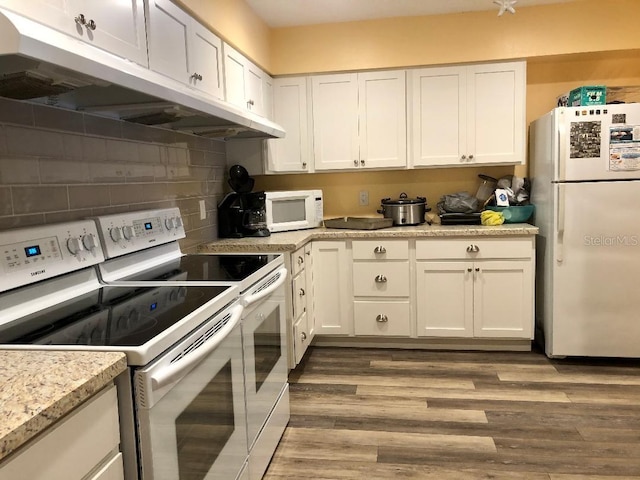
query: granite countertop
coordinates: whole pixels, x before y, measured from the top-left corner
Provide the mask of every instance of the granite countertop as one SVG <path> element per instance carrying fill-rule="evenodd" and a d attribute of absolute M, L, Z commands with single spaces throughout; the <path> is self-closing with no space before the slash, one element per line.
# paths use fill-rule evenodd
<path fill-rule="evenodd" d="M 109 352 L 8 350 L 0 350 L 0 384 L 2 388 L 0 392 L 0 461 L 23 444 L 54 423 L 100 390 L 126 369 L 126 358 L 124 353 Z"/>
<path fill-rule="evenodd" d="M 249 252 L 259 251 L 264 252 L 283 252 L 295 250 L 312 240 L 397 238 L 457 237 L 498 236 L 523 236 L 534 235 L 538 233 L 538 228 L 529 224 L 505 224 L 497 226 L 465 225 L 433 225 L 423 224 L 416 226 L 402 226 L 373 230 L 357 230 L 325 228 L 326 227 L 286 232 L 274 233 L 269 237 L 250 237 L 230 239 L 221 239 L 198 247 L 198 251 L 202 253 Z"/>

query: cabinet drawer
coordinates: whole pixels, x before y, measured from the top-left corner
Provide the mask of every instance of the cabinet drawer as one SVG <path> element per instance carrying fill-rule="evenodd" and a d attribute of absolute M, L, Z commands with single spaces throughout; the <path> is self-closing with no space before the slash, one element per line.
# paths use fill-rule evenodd
<path fill-rule="evenodd" d="M 291 267 L 292 271 L 291 273 L 292 277 L 296 276 L 299 273 L 305 268 L 306 257 L 305 252 L 305 247 L 302 247 L 297 250 L 291 254 Z"/>
<path fill-rule="evenodd" d="M 304 272 L 303 272 L 295 277 L 294 278 L 292 284 L 293 292 L 292 290 L 293 302 L 293 310 L 294 319 L 298 318 L 302 314 L 306 311 L 307 299 L 307 293 L 306 278 Z"/>
<path fill-rule="evenodd" d="M 355 335 L 410 336 L 410 309 L 409 302 L 366 302 L 356 301 L 354 304 L 354 317 Z"/>
<path fill-rule="evenodd" d="M 390 240 L 383 239 L 379 240 L 360 240 L 352 242 L 352 251 L 354 260 L 395 260 L 397 259 L 404 260 L 408 259 L 408 241 L 400 240 Z"/>
<path fill-rule="evenodd" d="M 384 296 L 407 297 L 410 293 L 409 268 L 408 262 L 362 262 L 353 264 L 353 291 L 355 296 Z"/>
<path fill-rule="evenodd" d="M 507 238 L 481 239 L 471 237 L 467 238 L 416 240 L 416 260 L 441 259 L 489 259 L 512 258 L 531 258 L 533 251 L 532 238 Z"/>
<path fill-rule="evenodd" d="M 304 354 L 307 349 L 311 339 L 309 331 L 308 319 L 306 313 L 303 313 L 293 326 L 293 333 L 294 355 L 296 365 L 301 361 Z"/>

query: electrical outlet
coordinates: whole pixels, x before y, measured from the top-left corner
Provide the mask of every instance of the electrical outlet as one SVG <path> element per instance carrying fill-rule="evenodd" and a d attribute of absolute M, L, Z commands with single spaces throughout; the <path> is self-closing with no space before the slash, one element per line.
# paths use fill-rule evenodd
<path fill-rule="evenodd" d="M 200 200 L 199 202 L 200 216 L 200 220 L 205 220 L 206 218 L 205 202 L 204 200 Z"/>
<path fill-rule="evenodd" d="M 360 191 L 359 196 L 359 205 L 362 206 L 368 206 L 369 204 L 369 196 L 368 191 Z"/>

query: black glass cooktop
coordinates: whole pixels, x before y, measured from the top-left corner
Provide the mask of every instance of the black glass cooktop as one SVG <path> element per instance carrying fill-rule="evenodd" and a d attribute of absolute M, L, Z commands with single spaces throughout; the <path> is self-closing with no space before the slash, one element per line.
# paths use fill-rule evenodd
<path fill-rule="evenodd" d="M 41 345 L 122 346 L 140 346 L 147 342 L 230 288 L 226 286 L 165 286 L 161 287 L 104 287 L 44 311 L 39 312 L 0 328 L 0 344 Z M 216 305 L 219 309 L 225 305 Z"/>
<path fill-rule="evenodd" d="M 233 282 L 244 280 L 252 275 L 271 262 L 277 259 L 279 255 L 257 255 L 225 255 L 189 254 L 168 262 L 164 265 L 127 278 L 124 280 L 149 281 L 190 281 Z"/>

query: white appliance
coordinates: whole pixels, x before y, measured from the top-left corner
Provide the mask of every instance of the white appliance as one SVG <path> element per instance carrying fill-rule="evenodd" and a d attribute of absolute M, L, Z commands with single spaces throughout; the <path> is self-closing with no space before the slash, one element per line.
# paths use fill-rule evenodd
<path fill-rule="evenodd" d="M 323 195 L 321 190 L 299 190 L 295 191 L 272 191 L 266 192 L 266 200 L 265 204 L 266 210 L 267 227 L 272 233 L 277 232 L 315 228 L 321 226 L 323 219 Z"/>
<path fill-rule="evenodd" d="M 640 273 L 640 104 L 612 105 L 557 108 L 532 123 L 530 129 L 530 154 L 532 185 L 532 201 L 536 206 L 535 223 L 540 229 L 537 246 L 536 321 L 538 339 L 544 339 L 545 352 L 550 357 L 581 356 L 616 357 L 640 357 L 640 297 L 637 292 Z"/>

